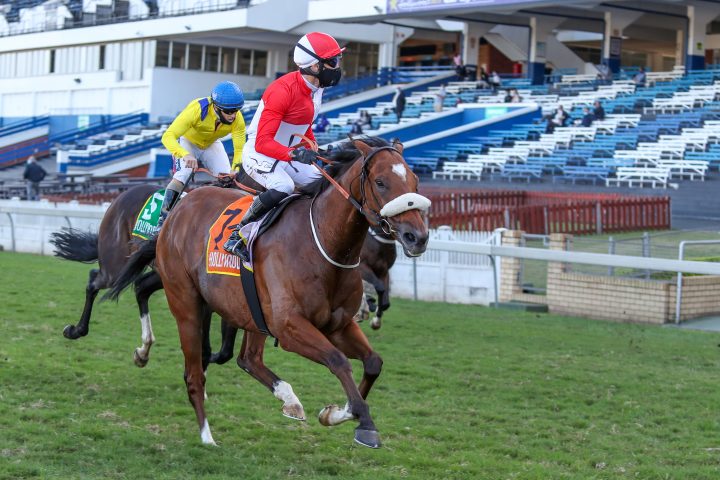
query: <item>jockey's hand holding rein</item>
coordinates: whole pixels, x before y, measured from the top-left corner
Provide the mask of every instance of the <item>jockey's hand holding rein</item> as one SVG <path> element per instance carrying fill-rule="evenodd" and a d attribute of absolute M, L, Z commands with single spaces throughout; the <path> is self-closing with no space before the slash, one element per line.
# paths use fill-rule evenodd
<path fill-rule="evenodd" d="M 310 165 L 317 161 L 318 152 L 312 150 L 305 147 L 300 147 L 295 149 L 291 153 L 291 160 Z"/>
<path fill-rule="evenodd" d="M 182 158 L 183 163 L 186 168 L 191 168 L 194 172 L 198 167 L 198 162 L 196 158 L 191 154 L 188 154 Z"/>

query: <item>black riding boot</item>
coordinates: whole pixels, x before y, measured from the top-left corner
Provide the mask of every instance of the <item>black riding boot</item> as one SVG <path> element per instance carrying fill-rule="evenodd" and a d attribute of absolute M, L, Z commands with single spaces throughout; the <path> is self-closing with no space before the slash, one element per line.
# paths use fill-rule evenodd
<path fill-rule="evenodd" d="M 244 226 L 259 219 L 277 205 L 288 194 L 274 190 L 269 190 L 262 193 L 255 198 L 240 222 L 235 228 L 226 242 L 223 247 L 228 252 L 239 256 L 245 263 L 249 262 L 249 254 L 246 243 L 239 233 L 240 229 Z"/>
<path fill-rule="evenodd" d="M 168 188 L 165 190 L 165 194 L 161 210 L 160 217 L 158 221 L 158 228 L 161 228 L 169 212 L 177 202 L 181 192 Z"/>

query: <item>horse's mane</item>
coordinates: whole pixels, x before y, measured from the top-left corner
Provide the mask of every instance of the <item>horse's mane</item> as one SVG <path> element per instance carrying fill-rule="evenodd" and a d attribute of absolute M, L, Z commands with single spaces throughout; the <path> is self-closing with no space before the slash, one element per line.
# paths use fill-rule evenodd
<path fill-rule="evenodd" d="M 354 145 L 351 141 L 346 141 L 334 147 L 326 157 L 333 163 L 325 168 L 330 177 L 337 178 L 347 171 L 362 154 Z M 300 189 L 300 193 L 305 195 L 314 196 L 325 190 L 331 183 L 323 177 L 321 177 L 311 183 Z M 373 148 L 390 146 L 389 142 L 379 137 L 361 136 L 352 138 L 358 140 Z"/>

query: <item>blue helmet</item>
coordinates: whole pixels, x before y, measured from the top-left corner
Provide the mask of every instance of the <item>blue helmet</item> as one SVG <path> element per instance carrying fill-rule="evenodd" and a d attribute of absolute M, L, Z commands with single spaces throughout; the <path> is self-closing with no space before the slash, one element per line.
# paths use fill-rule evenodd
<path fill-rule="evenodd" d="M 212 90 L 211 97 L 213 104 L 222 109 L 241 109 L 244 104 L 244 96 L 242 91 L 238 85 L 229 81 L 225 81 L 216 85 Z"/>

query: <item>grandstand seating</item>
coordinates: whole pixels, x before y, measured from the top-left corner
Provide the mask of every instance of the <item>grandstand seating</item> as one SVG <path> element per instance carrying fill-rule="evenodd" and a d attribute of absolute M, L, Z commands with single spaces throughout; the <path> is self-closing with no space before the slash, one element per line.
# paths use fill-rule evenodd
<path fill-rule="evenodd" d="M 600 100 L 608 113 L 606 119 L 593 122 L 591 127 L 572 126 L 555 128 L 553 133 L 545 133 L 545 124 L 518 124 L 509 129 L 492 131 L 484 137 L 474 137 L 470 133 L 463 147 L 463 156 L 453 143 L 431 152 L 438 160 L 438 169 L 432 173 L 433 177 L 480 179 L 486 173 L 497 179 L 540 180 L 543 175 L 551 175 L 554 181 L 587 182 L 618 185 L 661 187 L 674 186 L 670 179 L 703 180 L 709 170 L 720 166 L 720 71 L 685 72 L 678 68 L 670 72 L 650 72 L 645 88 L 626 80 L 619 80 L 607 85 L 598 84 L 590 76 L 568 75 L 554 85 L 519 91 L 526 100 L 540 104 L 546 113 L 562 104 L 574 119 L 581 118 L 581 108 Z M 500 101 L 501 94 L 478 92 L 477 103 L 495 103 Z M 425 157 L 422 165 L 430 165 Z"/>

